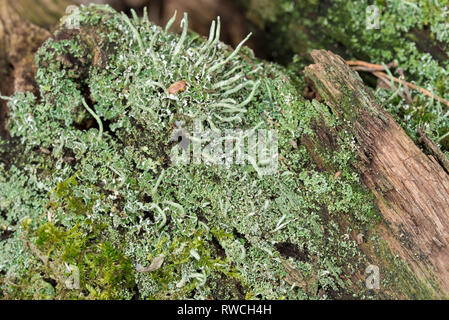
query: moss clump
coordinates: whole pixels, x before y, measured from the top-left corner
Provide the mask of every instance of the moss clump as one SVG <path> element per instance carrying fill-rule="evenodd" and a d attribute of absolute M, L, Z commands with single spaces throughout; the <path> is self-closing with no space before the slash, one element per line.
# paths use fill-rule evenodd
<path fill-rule="evenodd" d="M 119 246 L 113 245 L 108 241 L 101 238 L 101 231 L 105 226 L 89 224 L 88 220 L 84 221 L 83 225 L 77 225 L 68 231 L 65 227 L 48 222 L 42 225 L 37 229 L 28 234 L 30 220 L 26 220 L 23 224 L 24 233 L 21 237 L 24 245 L 34 256 L 37 260 L 32 261 L 33 268 L 19 276 L 10 274 L 6 277 L 8 285 L 4 287 L 4 297 L 11 299 L 105 299 L 130 298 L 129 293 L 134 287 L 134 267 L 129 258 L 125 256 Z"/>
<path fill-rule="evenodd" d="M 209 298 L 290 299 L 360 297 L 376 298 L 354 279 L 368 261 L 351 235 L 366 229 L 377 221 L 377 213 L 351 162 L 355 160 L 351 137 L 343 135 L 336 142 L 339 147 L 322 153 L 333 169 L 321 170 L 299 140 L 304 134 L 312 135 L 313 120 L 325 106 L 303 100 L 295 85 L 304 82 L 277 65 L 257 60 L 249 49 L 240 46 L 233 50 L 219 41 L 220 22 L 213 22 L 208 40 L 187 31 L 187 18 L 183 20 L 184 32 L 179 36 L 152 24 L 147 19 L 129 18 L 103 6 L 88 6 L 79 10 L 80 29 L 67 29 L 63 24 L 37 53 L 37 81 L 41 90 L 40 98 L 28 93 L 18 93 L 12 97 L 8 126 L 11 134 L 26 155 L 0 164 L 0 224 L 6 224 L 12 235 L 0 241 L 0 269 L 3 278 L 2 295 L 14 298 L 19 286 L 27 286 L 27 296 L 85 298 Z M 181 120 L 184 129 L 193 132 L 193 123 L 200 123 L 204 130 L 256 129 L 277 130 L 279 167 L 270 175 L 261 174 L 262 165 L 248 159 L 244 164 L 209 162 L 175 163 L 170 156 L 178 146 L 173 138 Z M 67 262 L 80 269 L 82 289 L 71 291 L 61 285 L 61 268 Z M 185 89 L 170 95 L 166 89 L 184 79 Z M 1 143 L 2 153 L 8 147 Z"/>
<path fill-rule="evenodd" d="M 121 298 L 134 288 L 134 267 L 129 258 L 123 254 L 122 249 L 106 240 L 102 240 L 100 230 L 96 230 L 97 226 L 90 232 L 82 231 L 77 225 L 70 230 L 66 230 L 51 223 L 47 223 L 40 227 L 36 233 L 37 238 L 36 242 L 38 249 L 47 254 L 52 261 L 60 265 L 77 266 L 80 277 L 80 288 L 75 288 L 74 292 L 69 292 L 65 298 L 83 298 L 83 293 L 87 299 L 114 299 Z M 61 288 L 58 293 L 64 292 L 66 288 Z M 51 275 L 54 270 L 49 270 Z"/>

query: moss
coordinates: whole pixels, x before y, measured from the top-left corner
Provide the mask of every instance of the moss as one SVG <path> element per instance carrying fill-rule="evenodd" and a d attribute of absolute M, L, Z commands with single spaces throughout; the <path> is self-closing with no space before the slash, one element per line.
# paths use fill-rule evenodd
<path fill-rule="evenodd" d="M 101 231 L 105 226 L 97 225 L 87 225 L 89 221 L 85 221 L 83 226 L 77 225 L 70 229 L 50 223 L 43 224 L 36 230 L 32 230 L 28 224 L 24 225 L 26 237 L 23 242 L 28 250 L 34 255 L 31 259 L 33 267 L 20 276 L 11 274 L 7 275 L 8 281 L 4 282 L 4 297 L 10 299 L 113 299 L 130 297 L 126 290 L 134 289 L 134 267 L 128 257 L 124 256 L 122 249 L 118 245 L 102 239 Z"/>
<path fill-rule="evenodd" d="M 82 298 L 84 293 L 86 299 L 115 299 L 121 297 L 126 289 L 132 289 L 134 286 L 134 268 L 128 257 L 125 257 L 117 245 L 113 245 L 108 241 L 99 241 L 99 235 L 94 225 L 94 230 L 89 233 L 81 232 L 77 226 L 70 230 L 66 230 L 57 227 L 51 223 L 47 223 L 39 228 L 36 232 L 36 243 L 39 249 L 43 252 L 47 252 L 51 260 L 56 261 L 61 265 L 66 264 L 76 266 L 79 270 L 81 296 L 76 291 L 70 294 L 66 297 L 74 298 L 72 297 Z M 60 288 L 62 292 L 67 288 Z"/>

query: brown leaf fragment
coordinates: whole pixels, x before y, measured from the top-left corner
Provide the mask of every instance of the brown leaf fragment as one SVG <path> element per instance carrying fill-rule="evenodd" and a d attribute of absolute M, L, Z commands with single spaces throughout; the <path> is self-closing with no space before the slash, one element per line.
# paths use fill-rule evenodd
<path fill-rule="evenodd" d="M 171 85 L 168 89 L 168 93 L 171 94 L 176 94 L 181 91 L 184 91 L 186 87 L 186 81 L 184 80 L 180 80 L 182 81 L 178 81 Z"/>
<path fill-rule="evenodd" d="M 338 179 L 342 173 L 342 171 L 339 171 L 335 173 L 334 178 L 334 179 Z"/>
<path fill-rule="evenodd" d="M 50 155 L 51 153 L 51 151 L 50 150 L 46 148 L 40 147 L 40 152 L 44 153 L 45 154 Z"/>
<path fill-rule="evenodd" d="M 73 157 L 64 157 L 62 160 L 63 162 L 68 163 L 74 162 L 76 159 Z"/>

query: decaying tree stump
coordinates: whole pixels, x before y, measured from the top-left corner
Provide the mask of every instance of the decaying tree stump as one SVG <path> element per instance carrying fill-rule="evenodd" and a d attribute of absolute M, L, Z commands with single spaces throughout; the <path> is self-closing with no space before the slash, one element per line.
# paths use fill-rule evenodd
<path fill-rule="evenodd" d="M 376 198 L 377 205 L 384 219 L 384 224 L 378 228 L 379 233 L 388 244 L 393 253 L 397 254 L 406 261 L 416 277 L 432 285 L 434 294 L 439 297 L 449 297 L 449 175 L 434 157 L 425 155 L 414 143 L 386 111 L 382 109 L 370 90 L 366 88 L 358 74 L 350 69 L 343 59 L 329 51 L 315 50 L 311 54 L 314 64 L 305 68 L 304 73 L 310 84 L 319 96 L 326 102 L 334 116 L 344 120 L 345 125 L 340 128 L 327 128 L 324 121 L 316 126 L 316 136 L 335 136 L 337 130 L 347 130 L 355 136 L 358 156 L 357 168 L 362 175 L 364 184 L 369 188 Z M 327 139 L 316 139 L 312 141 L 306 137 L 304 141 L 312 153 L 315 148 L 330 148 L 326 143 Z"/>

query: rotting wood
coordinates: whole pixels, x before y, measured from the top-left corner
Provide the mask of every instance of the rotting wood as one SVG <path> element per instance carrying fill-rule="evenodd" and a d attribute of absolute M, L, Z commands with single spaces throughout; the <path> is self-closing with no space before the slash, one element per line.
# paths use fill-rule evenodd
<path fill-rule="evenodd" d="M 449 176 L 438 162 L 432 157 L 428 157 L 421 151 L 387 112 L 381 108 L 370 89 L 366 87 L 358 74 L 340 57 L 329 51 L 315 50 L 310 53 L 315 63 L 305 68 L 304 74 L 322 99 L 328 104 L 334 115 L 345 120 L 346 125 L 340 130 L 347 130 L 353 134 L 356 140 L 358 158 L 357 167 L 361 174 L 363 182 L 375 196 L 377 205 L 388 227 L 389 235 L 382 235 L 393 253 L 404 259 L 417 278 L 429 284 L 435 284 L 432 288 L 436 297 L 449 297 Z M 319 125 L 319 130 L 327 130 L 332 136 L 334 129 Z M 326 148 L 325 144 L 317 147 Z M 314 143 L 320 143 L 320 138 Z"/>

